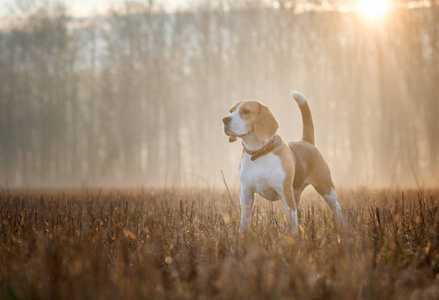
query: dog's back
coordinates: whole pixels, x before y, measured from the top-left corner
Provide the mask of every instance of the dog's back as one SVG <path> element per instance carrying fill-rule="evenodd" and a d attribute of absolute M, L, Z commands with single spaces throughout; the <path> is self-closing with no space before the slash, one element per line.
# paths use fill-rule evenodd
<path fill-rule="evenodd" d="M 304 185 L 310 184 L 314 185 L 319 182 L 330 179 L 330 170 L 323 156 L 316 146 L 306 141 L 290 142 L 289 146 L 292 152 L 295 163 L 295 175 L 293 185 L 294 190 L 300 190 Z M 332 181 L 325 183 L 333 186 Z"/>

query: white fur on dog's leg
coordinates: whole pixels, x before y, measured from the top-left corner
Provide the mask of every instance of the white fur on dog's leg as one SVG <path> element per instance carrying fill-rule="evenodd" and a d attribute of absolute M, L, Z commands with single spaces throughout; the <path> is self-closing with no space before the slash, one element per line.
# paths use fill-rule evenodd
<path fill-rule="evenodd" d="M 239 231 L 241 233 L 248 231 L 249 231 L 250 227 L 250 220 L 253 206 L 254 202 L 254 193 L 251 192 L 246 190 L 242 189 L 240 203 L 241 201 L 241 219 Z"/>
<path fill-rule="evenodd" d="M 242 212 L 241 215 L 241 220 L 239 230 L 240 233 L 243 233 L 250 232 L 251 226 L 250 227 L 251 223 L 250 218 L 246 218 L 245 215 L 246 214 Z M 241 209 L 244 211 L 244 208 Z"/>
<path fill-rule="evenodd" d="M 297 211 L 295 210 L 291 210 L 290 215 L 290 219 L 291 221 L 289 225 L 290 225 L 290 230 L 292 235 L 297 235 L 298 229 L 298 222 Z"/>
<path fill-rule="evenodd" d="M 323 197 L 331 209 L 334 215 L 335 219 L 338 224 L 343 225 L 344 223 L 343 217 L 342 215 L 340 206 L 338 202 L 337 201 L 337 194 L 334 188 L 331 188 L 331 194 L 327 195 L 323 195 Z"/>
<path fill-rule="evenodd" d="M 298 231 L 298 222 L 297 211 L 295 210 L 291 210 L 286 201 L 284 197 L 282 197 L 282 201 L 284 206 L 286 219 L 287 219 L 288 232 L 293 235 L 296 235 Z"/>

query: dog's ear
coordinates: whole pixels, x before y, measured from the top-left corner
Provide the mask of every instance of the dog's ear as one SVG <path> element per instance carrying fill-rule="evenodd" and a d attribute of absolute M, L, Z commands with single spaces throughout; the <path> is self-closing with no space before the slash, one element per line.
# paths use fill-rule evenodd
<path fill-rule="evenodd" d="M 278 123 L 276 119 L 267 106 L 260 104 L 260 109 L 258 118 L 255 123 L 254 127 L 254 131 L 257 138 L 263 141 L 269 140 L 272 136 L 274 136 L 276 132 L 279 127 Z"/>

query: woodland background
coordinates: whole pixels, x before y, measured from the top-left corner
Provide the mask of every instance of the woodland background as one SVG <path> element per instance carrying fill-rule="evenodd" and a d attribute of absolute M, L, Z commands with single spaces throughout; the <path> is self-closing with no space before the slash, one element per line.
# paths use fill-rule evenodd
<path fill-rule="evenodd" d="M 279 1 L 274 5 L 260 1 L 206 1 L 184 11 L 166 12 L 156 2 L 126 3 L 124 8 L 90 18 L 71 17 L 67 9 L 59 4 L 36 6 L 11 21 L 0 20 L 0 183 L 8 187 L 129 186 L 212 186 L 221 183 L 221 169 L 232 186 L 237 183 L 241 143 L 230 145 L 222 130 L 222 120 L 231 105 L 240 99 L 255 99 L 269 105 L 280 124 L 279 134 L 288 141 L 300 139 L 302 128 L 300 112 L 290 95 L 290 89 L 302 91 L 309 101 L 315 122 L 316 142 L 331 167 L 336 185 L 439 185 L 439 7 L 436 1 L 422 1 L 430 6 L 394 9 L 381 19 L 372 22 L 360 17 L 357 13 L 323 9 L 299 10 L 300 1 Z"/>

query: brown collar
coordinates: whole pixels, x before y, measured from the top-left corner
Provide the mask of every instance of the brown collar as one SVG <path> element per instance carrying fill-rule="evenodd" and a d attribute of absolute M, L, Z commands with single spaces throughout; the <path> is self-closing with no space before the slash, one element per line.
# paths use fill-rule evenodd
<path fill-rule="evenodd" d="M 253 161 L 262 156 L 271 152 L 276 148 L 279 137 L 278 135 L 275 135 L 265 146 L 260 149 L 255 151 L 251 151 L 246 148 L 243 143 L 243 145 L 244 151 L 250 155 L 251 155 L 251 161 Z"/>

